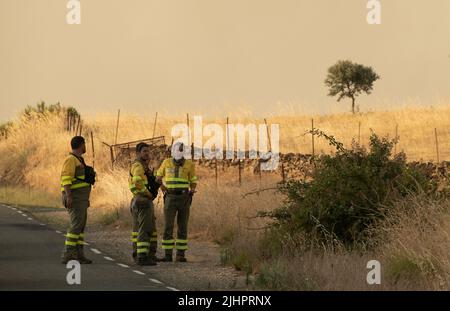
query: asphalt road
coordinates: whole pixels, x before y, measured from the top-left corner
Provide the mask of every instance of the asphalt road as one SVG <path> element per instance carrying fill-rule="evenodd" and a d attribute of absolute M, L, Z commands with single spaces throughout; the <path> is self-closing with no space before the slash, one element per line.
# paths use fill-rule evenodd
<path fill-rule="evenodd" d="M 150 267 L 128 266 L 115 260 L 112 254 L 108 254 L 91 244 L 85 246 L 86 256 L 95 262 L 89 265 L 81 265 L 80 277 L 82 283 L 69 285 L 66 278 L 71 269 L 60 263 L 61 252 L 65 241 L 64 233 L 57 231 L 33 218 L 22 211 L 8 205 L 0 204 L 0 290 L 110 290 L 143 291 L 177 290 L 151 276 L 151 270 L 158 267 Z"/>

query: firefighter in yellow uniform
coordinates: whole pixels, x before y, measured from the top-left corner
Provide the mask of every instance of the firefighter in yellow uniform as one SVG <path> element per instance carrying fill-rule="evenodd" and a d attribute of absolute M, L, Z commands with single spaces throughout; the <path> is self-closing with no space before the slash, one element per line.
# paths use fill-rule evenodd
<path fill-rule="evenodd" d="M 77 260 L 82 264 L 89 264 L 93 262 L 86 258 L 83 251 L 84 238 L 84 234 L 87 218 L 87 210 L 90 204 L 89 202 L 91 187 L 95 181 L 95 173 L 92 167 L 86 165 L 82 156 L 86 151 L 86 147 L 84 138 L 80 136 L 74 136 L 71 141 L 72 152 L 65 158 L 61 174 L 61 180 L 62 202 L 64 206 L 68 211 L 70 218 L 70 225 L 67 231 L 64 250 L 62 257 L 62 263 L 66 264 L 69 260 Z"/>
<path fill-rule="evenodd" d="M 176 249 L 176 261 L 181 262 L 186 262 L 185 252 L 188 248 L 188 224 L 190 207 L 197 183 L 197 178 L 195 172 L 195 166 L 192 160 L 185 159 L 183 155 L 184 147 L 183 143 L 176 143 L 172 149 L 172 157 L 163 161 L 156 174 L 157 182 L 162 183 L 161 188 L 164 194 L 164 230 L 162 242 L 162 247 L 165 252 L 165 257 L 161 261 L 171 262 L 174 248 Z M 176 241 L 173 234 L 175 218 L 177 218 L 177 224 L 178 228 Z"/>
<path fill-rule="evenodd" d="M 129 188 L 133 195 L 131 203 L 131 211 L 133 219 L 132 228 L 132 233 L 133 255 L 137 264 L 143 266 L 149 266 L 156 265 L 156 248 L 157 238 L 153 203 L 152 201 L 157 195 L 157 190 L 150 188 L 149 183 L 151 177 L 148 167 L 150 153 L 149 152 L 149 145 L 145 143 L 139 143 L 136 147 L 136 159 L 131 166 L 129 180 Z"/>

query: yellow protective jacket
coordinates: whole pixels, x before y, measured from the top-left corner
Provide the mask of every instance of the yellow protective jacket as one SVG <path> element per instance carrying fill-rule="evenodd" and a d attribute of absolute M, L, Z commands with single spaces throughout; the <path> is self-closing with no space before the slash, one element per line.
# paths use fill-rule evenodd
<path fill-rule="evenodd" d="M 61 191 L 64 191 L 64 186 L 70 185 L 70 190 L 78 189 L 91 186 L 90 184 L 76 178 L 83 179 L 85 178 L 85 169 L 83 164 L 73 154 L 69 154 L 65 159 L 62 169 L 61 176 Z"/>
<path fill-rule="evenodd" d="M 138 160 L 135 160 L 132 164 L 131 166 L 129 180 L 129 188 L 133 195 L 134 196 L 138 195 L 139 194 L 150 197 L 152 195 L 151 194 L 147 188 L 148 184 L 148 180 L 146 175 L 145 174 L 145 168 L 143 164 Z"/>
<path fill-rule="evenodd" d="M 184 164 L 181 166 L 177 166 L 174 162 L 173 158 L 165 159 L 157 171 L 156 176 L 163 178 L 163 182 L 167 189 L 189 189 L 191 184 L 197 183 L 197 177 L 195 171 L 195 165 L 192 160 L 184 160 Z"/>

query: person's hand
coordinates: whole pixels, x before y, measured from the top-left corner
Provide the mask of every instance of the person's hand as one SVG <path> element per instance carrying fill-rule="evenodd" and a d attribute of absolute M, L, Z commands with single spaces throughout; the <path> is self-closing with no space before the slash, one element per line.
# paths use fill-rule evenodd
<path fill-rule="evenodd" d="M 197 192 L 196 190 L 191 190 L 193 189 L 189 190 L 189 195 L 191 196 L 195 195 L 193 194 Z"/>
<path fill-rule="evenodd" d="M 70 193 L 70 195 L 67 195 L 66 198 L 66 206 L 64 206 L 68 209 L 71 209 L 73 205 L 73 197 Z"/>

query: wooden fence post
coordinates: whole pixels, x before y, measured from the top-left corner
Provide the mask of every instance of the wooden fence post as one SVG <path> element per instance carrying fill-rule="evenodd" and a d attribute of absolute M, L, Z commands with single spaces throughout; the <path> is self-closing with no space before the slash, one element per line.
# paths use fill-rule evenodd
<path fill-rule="evenodd" d="M 74 132 L 76 128 L 76 124 L 77 118 L 78 117 L 74 116 L 70 119 L 72 119 L 71 130 L 71 132 Z"/>
<path fill-rule="evenodd" d="M 242 183 L 242 179 L 241 166 L 241 160 L 239 157 L 238 161 L 238 165 L 239 179 L 239 185 L 243 184 Z"/>
<path fill-rule="evenodd" d="M 217 155 L 215 158 L 215 184 L 217 188 L 218 186 L 218 174 L 217 159 Z"/>
<path fill-rule="evenodd" d="M 189 119 L 189 115 L 188 112 L 186 117 L 187 119 L 188 136 L 188 145 L 192 144 L 191 143 L 190 126 Z"/>
<path fill-rule="evenodd" d="M 440 163 L 439 150 L 438 139 L 437 128 L 433 129 L 435 130 L 435 137 L 436 153 L 437 161 L 438 165 Z"/>
<path fill-rule="evenodd" d="M 398 124 L 396 124 L 395 131 L 395 137 L 394 152 L 394 157 L 397 153 L 397 149 L 398 139 Z"/>
<path fill-rule="evenodd" d="M 227 115 L 226 121 L 226 125 L 227 143 L 227 147 L 225 151 L 225 156 L 223 160 L 222 161 L 222 170 L 224 173 L 225 169 L 225 166 L 233 161 L 234 157 L 234 145 L 231 149 L 230 146 L 230 135 L 229 130 L 230 132 L 229 123 L 229 118 Z M 230 154 L 230 159 L 228 159 L 228 154 Z M 234 136 L 233 139 L 234 141 Z"/>
<path fill-rule="evenodd" d="M 264 117 L 264 120 L 266 128 L 267 135 L 269 144 L 269 151 L 271 152 L 272 150 L 270 134 L 268 125 L 266 120 Z"/>
<path fill-rule="evenodd" d="M 117 121 L 116 128 L 115 137 L 114 144 L 117 144 L 118 134 L 119 125 L 120 115 L 120 108 L 118 111 Z"/>
<path fill-rule="evenodd" d="M 259 158 L 259 187 L 261 190 L 262 182 L 262 163 Z M 258 194 L 259 196 L 259 191 Z"/>
<path fill-rule="evenodd" d="M 91 130 L 90 134 L 91 140 L 92 153 L 93 163 L 92 167 L 93 166 L 94 169 L 95 167 L 95 151 L 94 146 L 93 133 Z"/>
<path fill-rule="evenodd" d="M 114 170 L 114 156 L 113 147 L 111 146 L 109 146 L 110 150 L 110 154 L 111 160 L 112 170 Z"/>
<path fill-rule="evenodd" d="M 66 127 L 67 131 L 70 131 L 70 115 L 68 111 L 65 113 L 67 114 L 66 119 Z"/>
<path fill-rule="evenodd" d="M 155 136 L 156 125 L 157 123 L 158 112 L 156 112 L 155 117 L 153 129 L 153 134 L 152 138 L 156 137 Z"/>
<path fill-rule="evenodd" d="M 314 121 L 315 120 L 311 119 L 312 136 L 312 156 L 314 159 L 315 153 L 314 137 Z"/>
<path fill-rule="evenodd" d="M 81 116 L 78 116 L 78 119 L 76 120 L 75 135 L 78 135 L 79 126 L 80 124 Z"/>

